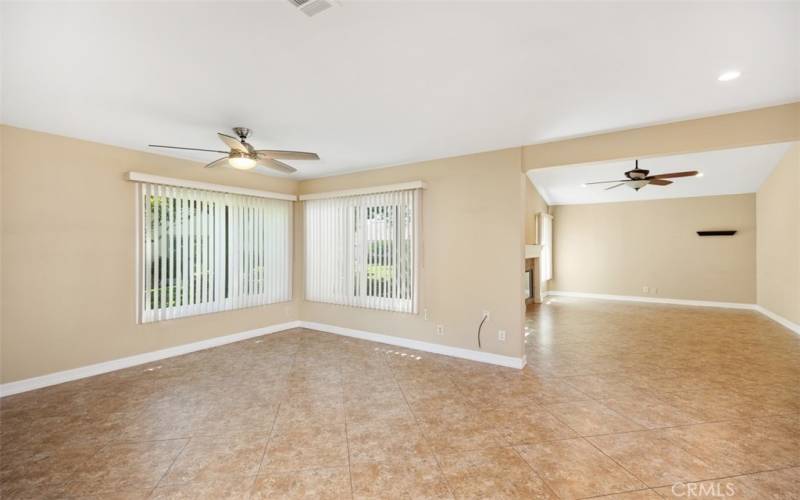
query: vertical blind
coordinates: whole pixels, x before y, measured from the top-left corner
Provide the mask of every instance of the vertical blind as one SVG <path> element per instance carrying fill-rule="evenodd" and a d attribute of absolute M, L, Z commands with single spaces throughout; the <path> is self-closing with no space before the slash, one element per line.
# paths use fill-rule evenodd
<path fill-rule="evenodd" d="M 372 194 L 308 200 L 304 202 L 305 224 L 305 253 L 306 269 L 305 298 L 311 301 L 410 313 L 417 312 L 417 280 L 420 189 L 412 189 Z"/>
<path fill-rule="evenodd" d="M 540 242 L 541 247 L 540 258 L 540 281 L 546 281 L 552 279 L 553 268 L 552 257 L 552 216 L 544 213 L 539 213 L 540 227 Z"/>
<path fill-rule="evenodd" d="M 288 201 L 177 187 L 142 182 L 137 184 L 140 222 L 139 235 L 139 310 L 141 323 L 273 303 L 291 300 L 291 257 L 292 203 Z"/>

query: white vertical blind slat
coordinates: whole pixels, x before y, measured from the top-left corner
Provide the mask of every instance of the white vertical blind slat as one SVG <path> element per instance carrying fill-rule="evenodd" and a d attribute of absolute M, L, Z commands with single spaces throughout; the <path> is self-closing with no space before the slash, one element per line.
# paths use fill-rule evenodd
<path fill-rule="evenodd" d="M 143 300 L 144 309 L 140 313 L 140 320 L 143 322 L 150 318 L 147 316 L 153 308 L 151 292 L 152 286 L 152 267 L 153 257 L 152 246 L 153 227 L 152 229 L 153 215 L 151 201 L 151 186 L 147 184 L 141 185 L 144 192 L 143 208 L 144 214 L 144 234 L 143 241 L 145 246 L 143 254 L 144 262 L 142 266 L 145 272 L 144 287 L 144 302 Z"/>
<path fill-rule="evenodd" d="M 159 268 L 158 283 L 157 287 L 159 298 L 157 312 L 157 318 L 161 320 L 165 301 L 165 288 L 164 284 L 165 268 L 165 237 L 163 230 L 165 226 L 164 217 L 164 207 L 162 194 L 163 192 L 161 186 L 158 187 L 158 213 L 157 218 L 159 227 L 158 230 L 158 247 L 156 259 Z"/>
<path fill-rule="evenodd" d="M 306 300 L 393 311 L 416 312 L 416 263 L 414 253 L 418 238 L 415 221 L 418 216 L 418 190 L 399 191 L 357 196 L 313 199 L 304 201 L 304 223 L 306 267 Z"/>
<path fill-rule="evenodd" d="M 166 303 L 165 312 L 167 320 L 171 318 L 173 310 L 172 306 L 174 294 L 173 290 L 174 276 L 174 211 L 173 207 L 174 193 L 174 187 L 165 188 L 166 216 L 166 231 L 167 243 L 166 264 L 167 268 L 166 281 Z"/>
<path fill-rule="evenodd" d="M 139 265 L 137 298 L 140 322 L 147 322 L 291 300 L 291 274 L 292 202 L 146 183 L 141 183 L 137 190 L 137 202 L 139 206 L 138 243 Z"/>

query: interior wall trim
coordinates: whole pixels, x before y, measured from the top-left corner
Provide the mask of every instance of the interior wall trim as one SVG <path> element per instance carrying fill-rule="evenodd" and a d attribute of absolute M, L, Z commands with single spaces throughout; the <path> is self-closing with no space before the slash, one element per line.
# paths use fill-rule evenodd
<path fill-rule="evenodd" d="M 301 321 L 301 327 L 349 337 L 381 343 L 438 354 L 507 367 L 521 369 L 526 365 L 526 357 L 515 357 L 461 348 L 398 337 L 358 330 L 315 322 Z"/>
<path fill-rule="evenodd" d="M 299 195 L 299 201 L 322 199 L 326 199 L 338 197 L 354 196 L 415 189 L 427 189 L 426 183 L 422 181 L 410 181 L 402 183 L 344 190 L 305 194 Z"/>
<path fill-rule="evenodd" d="M 142 182 L 210 191 L 220 192 L 243 195 L 289 201 L 297 201 L 296 195 L 232 186 L 160 176 L 138 172 L 130 171 L 127 175 L 128 180 L 134 182 Z"/>
<path fill-rule="evenodd" d="M 543 292 L 543 297 L 548 296 L 558 296 L 595 299 L 604 300 L 625 301 L 682 305 L 704 307 L 710 307 L 753 310 L 762 314 L 785 327 L 795 333 L 800 335 L 800 324 L 795 323 L 779 315 L 760 305 L 747 303 L 739 303 L 677 299 L 614 295 L 578 292 L 554 291 Z"/>
<path fill-rule="evenodd" d="M 677 299 L 668 298 L 618 295 L 578 292 L 558 291 L 547 291 L 548 296 L 558 296 L 607 300 L 641 302 L 705 307 L 709 307 L 756 310 L 756 304 L 729 302 Z"/>
<path fill-rule="evenodd" d="M 302 321 L 298 320 L 274 325 L 154 351 L 39 376 L 12 382 L 0 384 L 0 398 L 37 389 L 106 373 L 236 342 L 256 337 L 302 327 L 339 335 L 402 347 L 518 369 L 522 369 L 526 363 L 526 357 L 519 358 L 390 336 L 319 323 Z"/>
<path fill-rule="evenodd" d="M 760 305 L 756 305 L 755 308 L 758 311 L 771 319 L 797 334 L 800 335 L 800 324 L 792 322 L 788 319 L 781 316 L 767 309 Z"/>
<path fill-rule="evenodd" d="M 154 351 L 71 369 L 52 373 L 36 377 L 0 384 L 0 398 L 45 387 L 85 378 L 122 369 L 211 348 L 281 331 L 299 327 L 300 321 L 292 321 L 251 330 L 190 343 Z"/>

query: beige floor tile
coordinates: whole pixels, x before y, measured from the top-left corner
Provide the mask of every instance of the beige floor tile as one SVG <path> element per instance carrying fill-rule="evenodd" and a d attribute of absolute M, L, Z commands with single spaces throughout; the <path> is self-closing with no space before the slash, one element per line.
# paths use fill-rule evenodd
<path fill-rule="evenodd" d="M 666 434 L 666 430 L 651 430 L 645 431 L 593 437 L 587 439 L 649 486 L 654 487 L 671 484 L 681 481 L 691 481 L 708 478 L 717 477 L 718 470 L 712 465 L 689 452 L 686 446 Z"/>
<path fill-rule="evenodd" d="M 566 382 L 562 379 L 547 379 L 541 380 L 530 388 L 530 397 L 536 402 L 541 405 L 556 404 L 577 401 L 581 401 L 589 399 L 587 395 Z"/>
<path fill-rule="evenodd" d="M 604 405 L 624 417 L 646 428 L 651 429 L 699 423 L 699 420 L 690 413 L 673 406 L 654 396 L 648 395 L 641 395 L 635 398 L 611 399 L 599 401 Z"/>
<path fill-rule="evenodd" d="M 268 439 L 266 435 L 258 434 L 249 435 L 245 434 L 227 438 L 222 437 L 210 438 L 204 437 L 192 438 L 173 464 L 159 485 L 188 482 L 207 481 L 219 478 L 242 476 L 254 476 L 258 471 Z"/>
<path fill-rule="evenodd" d="M 523 458 L 539 475 L 552 490 L 561 498 L 580 498 L 643 489 L 645 485 L 612 460 L 583 439 L 573 439 L 535 445 L 527 445 L 515 447 Z"/>
<path fill-rule="evenodd" d="M 154 488 L 174 461 L 187 444 L 188 440 L 169 440 L 165 441 L 110 445 L 100 450 L 76 470 L 66 488 L 71 496 L 91 496 L 99 491 L 136 488 L 141 489 Z"/>
<path fill-rule="evenodd" d="M 273 477 L 264 489 L 320 495 L 316 482 L 329 481 L 314 470 L 346 470 L 351 460 L 364 496 L 450 496 L 445 480 L 426 449 L 438 456 L 469 456 L 493 470 L 485 450 L 512 445 L 539 450 L 555 478 L 580 470 L 585 482 L 563 482 L 561 487 L 603 491 L 609 484 L 637 490 L 611 496 L 626 499 L 652 498 L 652 492 L 625 482 L 630 479 L 592 452 L 575 461 L 563 443 L 577 434 L 563 420 L 569 420 L 585 434 L 612 432 L 587 438 L 650 486 L 668 487 L 675 481 L 699 481 L 734 475 L 746 498 L 791 498 L 798 488 L 793 478 L 800 460 L 800 344 L 794 334 L 754 312 L 557 298 L 532 310 L 526 321 L 527 368 L 516 370 L 300 329 L 283 332 L 0 399 L 0 495 L 4 498 L 141 498 L 157 486 L 159 495 L 192 498 L 240 498 L 245 484 L 230 476 L 230 468 L 253 471 L 249 449 L 236 436 L 255 435 L 268 442 L 258 477 Z M 478 471 L 474 475 L 507 491 L 525 487 L 527 479 L 508 481 L 505 476 Z M 204 448 L 199 444 L 213 439 L 221 444 Z M 658 430 L 636 431 L 630 424 Z"/>
<path fill-rule="evenodd" d="M 274 432 L 281 433 L 312 427 L 325 427 L 332 431 L 343 430 L 345 421 L 345 410 L 341 402 L 334 402 L 324 401 L 316 402 L 310 401 L 300 402 L 296 401 L 283 402 L 274 421 Z"/>
<path fill-rule="evenodd" d="M 255 476 L 235 476 L 233 477 L 216 477 L 212 479 L 194 481 L 187 483 L 160 485 L 154 490 L 149 498 L 156 500 L 233 500 L 247 498 L 250 492 Z"/>
<path fill-rule="evenodd" d="M 603 496 L 599 497 L 595 497 L 596 499 L 609 500 L 662 500 L 661 496 L 653 490 L 648 489 L 646 490 L 642 490 L 622 493 Z"/>
<path fill-rule="evenodd" d="M 327 426 L 298 428 L 285 432 L 276 432 L 270 437 L 260 471 L 265 472 L 271 470 L 295 470 L 315 468 L 331 468 L 347 466 L 348 458 L 347 438 L 344 426 L 340 429 L 332 430 Z"/>
<path fill-rule="evenodd" d="M 431 447 L 427 444 L 427 440 L 420 430 L 420 426 L 418 422 L 409 416 L 408 418 L 374 420 L 370 422 L 350 422 L 347 427 L 347 436 L 350 459 L 350 463 L 383 461 L 419 457 L 429 457 L 432 453 Z"/>
<path fill-rule="evenodd" d="M 608 373 L 604 374 L 597 374 L 578 376 L 565 377 L 563 380 L 591 398 L 600 399 L 619 398 L 634 397 L 645 392 L 645 387 L 635 381 L 635 380 L 623 373 Z"/>
<path fill-rule="evenodd" d="M 658 488 L 658 493 L 665 498 L 726 498 L 759 500 L 764 499 L 775 499 L 788 500 L 797 498 L 800 491 L 800 468 L 794 468 L 775 471 L 765 472 L 748 475 L 724 478 L 694 483 L 681 483 L 668 487 Z"/>
<path fill-rule="evenodd" d="M 666 429 L 665 433 L 688 449 L 693 454 L 713 466 L 719 476 L 730 476 L 800 465 L 800 435 L 794 429 L 782 427 L 788 421 L 783 417 L 768 418 L 704 424 Z"/>
<path fill-rule="evenodd" d="M 496 427 L 507 445 L 530 444 L 577 437 L 579 435 L 567 425 L 556 418 L 548 412 L 537 407 L 529 408 L 512 406 L 508 407 L 492 408 L 483 412 L 485 420 L 488 424 Z"/>
<path fill-rule="evenodd" d="M 51 450 L 46 449 L 38 450 L 25 449 L 19 450 L 4 450 L 3 457 L 0 461 L 0 498 L 11 498 L 49 496 L 48 492 L 58 495 L 62 494 L 63 486 L 82 465 L 91 460 L 99 448 L 91 448 L 74 448 Z"/>
<path fill-rule="evenodd" d="M 410 458 L 405 460 L 393 462 L 365 463 L 351 464 L 351 471 L 354 499 L 404 499 L 408 500 L 439 499 L 448 499 L 453 498 L 445 480 L 439 469 L 435 460 L 431 458 Z"/>
<path fill-rule="evenodd" d="M 493 448 L 488 449 L 439 456 L 439 461 L 451 490 L 458 499 L 557 499 L 554 494 L 513 448 Z"/>
<path fill-rule="evenodd" d="M 446 412 L 415 413 L 428 445 L 438 454 L 443 454 L 471 450 L 505 446 L 505 441 L 499 429 L 487 423 L 482 413 L 476 410 L 467 411 L 450 413 Z"/>
<path fill-rule="evenodd" d="M 349 473 L 346 467 L 336 468 L 310 469 L 295 471 L 270 471 L 260 475 L 256 478 L 251 491 L 250 499 L 304 499 L 337 500 L 349 498 L 351 494 Z"/>
<path fill-rule="evenodd" d="M 642 425 L 628 419 L 599 402 L 593 401 L 580 401 L 553 405 L 546 405 L 545 409 L 580 435 L 588 436 L 624 432 L 644 429 Z"/>

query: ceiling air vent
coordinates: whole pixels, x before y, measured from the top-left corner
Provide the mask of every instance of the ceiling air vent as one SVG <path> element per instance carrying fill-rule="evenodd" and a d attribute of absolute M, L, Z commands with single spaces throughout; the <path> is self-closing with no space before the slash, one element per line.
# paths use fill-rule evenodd
<path fill-rule="evenodd" d="M 335 0 L 289 0 L 289 2 L 309 17 L 311 17 L 332 7 L 335 5 Z"/>

